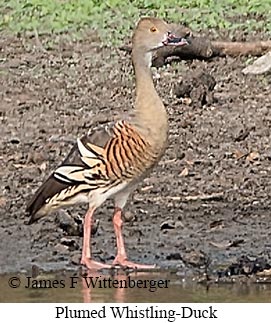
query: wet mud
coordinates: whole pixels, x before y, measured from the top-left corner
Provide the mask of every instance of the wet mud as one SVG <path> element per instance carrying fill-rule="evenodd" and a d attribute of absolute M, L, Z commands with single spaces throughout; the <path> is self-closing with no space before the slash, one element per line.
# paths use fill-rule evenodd
<path fill-rule="evenodd" d="M 248 64 L 248 57 L 224 57 L 208 61 L 183 61 L 153 70 L 157 89 L 167 108 L 170 124 L 169 144 L 165 155 L 149 177 L 144 180 L 130 199 L 126 209 L 124 233 L 129 259 L 143 263 L 154 263 L 164 269 L 169 268 L 183 277 L 207 273 L 214 277 L 220 277 L 243 256 L 252 259 L 264 259 L 262 270 L 270 268 L 271 261 L 270 222 L 271 192 L 271 82 L 270 75 L 258 76 L 243 75 L 241 71 Z M 122 117 L 132 108 L 134 96 L 134 80 L 129 53 L 103 46 L 93 37 L 89 36 L 82 41 L 72 42 L 64 40 L 45 52 L 31 39 L 26 40 L 12 37 L 2 37 L 0 41 L 0 115 L 1 121 L 0 186 L 0 273 L 29 272 L 34 264 L 45 271 L 58 270 L 78 270 L 82 243 L 82 219 L 87 209 L 86 205 L 61 210 L 29 226 L 25 211 L 26 204 L 43 180 L 63 159 L 77 138 L 99 123 Z M 111 263 L 115 255 L 115 240 L 112 223 L 113 204 L 109 200 L 96 213 L 96 230 L 92 242 L 94 257 L 98 260 Z M 176 86 L 190 79 L 195 80 L 194 75 L 202 75 L 199 71 L 207 72 L 216 83 L 215 87 L 202 86 L 204 97 L 199 105 L 175 96 Z M 245 271 L 237 267 L 230 272 L 243 275 Z M 211 91 L 211 100 L 206 100 L 207 91 Z"/>

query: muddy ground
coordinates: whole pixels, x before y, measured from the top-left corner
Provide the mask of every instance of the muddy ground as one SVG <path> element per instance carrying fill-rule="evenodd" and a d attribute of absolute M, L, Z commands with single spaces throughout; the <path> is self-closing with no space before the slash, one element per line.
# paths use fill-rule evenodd
<path fill-rule="evenodd" d="M 247 64 L 248 58 L 233 58 L 227 57 L 214 59 L 210 62 L 196 61 L 179 62 L 153 71 L 157 89 L 167 108 L 170 121 L 169 146 L 164 157 L 148 178 L 139 186 L 127 206 L 127 219 L 124 230 L 128 253 L 131 260 L 177 269 L 181 275 L 198 274 L 207 263 L 209 272 L 215 273 L 235 262 L 240 256 L 263 257 L 271 264 L 271 210 L 271 76 L 244 76 L 241 71 Z M 87 209 L 86 205 L 59 211 L 30 226 L 26 225 L 25 205 L 42 181 L 62 160 L 71 147 L 76 137 L 81 136 L 92 126 L 116 116 L 122 116 L 132 108 L 134 93 L 134 80 L 129 54 L 104 46 L 91 34 L 83 41 L 61 41 L 45 52 L 36 40 L 10 37 L 0 37 L 0 96 L 1 137 L 0 170 L 1 178 L 0 205 L 0 273 L 29 271 L 33 263 L 45 270 L 68 269 L 76 270 L 82 244 L 82 229 L 80 219 Z M 200 69 L 206 69 L 216 80 L 213 102 L 202 107 L 187 105 L 173 95 L 173 89 L 181 79 Z M 95 258 L 109 263 L 115 255 L 115 241 L 112 224 L 112 204 L 109 200 L 95 215 L 101 221 L 92 242 Z"/>

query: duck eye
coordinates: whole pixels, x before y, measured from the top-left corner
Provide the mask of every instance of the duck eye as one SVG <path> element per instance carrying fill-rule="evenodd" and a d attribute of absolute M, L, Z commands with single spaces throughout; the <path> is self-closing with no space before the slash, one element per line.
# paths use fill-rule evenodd
<path fill-rule="evenodd" d="M 157 31 L 157 28 L 153 26 L 153 27 L 150 28 L 150 31 L 154 33 L 155 32 Z"/>

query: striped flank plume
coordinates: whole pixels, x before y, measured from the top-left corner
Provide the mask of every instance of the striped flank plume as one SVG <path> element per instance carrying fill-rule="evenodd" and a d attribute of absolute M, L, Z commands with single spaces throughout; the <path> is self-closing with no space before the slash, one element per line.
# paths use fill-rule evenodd
<path fill-rule="evenodd" d="M 151 151 L 149 143 L 126 121 L 120 121 L 100 131 L 100 135 L 97 139 L 97 132 L 83 137 L 77 140 L 77 144 L 73 148 L 65 160 L 42 185 L 36 193 L 28 205 L 27 210 L 31 217 L 30 222 L 31 223 L 53 210 L 63 206 L 67 206 L 81 202 L 86 202 L 90 193 L 96 190 L 102 190 L 104 192 L 123 182 L 130 182 L 140 176 L 153 165 L 156 159 L 155 154 Z M 104 146 L 98 146 L 97 142 L 101 143 Z M 94 138 L 95 144 L 92 143 Z"/>

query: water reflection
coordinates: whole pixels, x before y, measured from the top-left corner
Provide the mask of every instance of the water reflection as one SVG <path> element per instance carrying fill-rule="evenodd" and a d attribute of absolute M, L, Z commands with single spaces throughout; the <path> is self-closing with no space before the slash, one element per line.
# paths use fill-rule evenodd
<path fill-rule="evenodd" d="M 84 302 L 92 302 L 93 299 L 92 294 L 97 295 L 97 289 L 110 290 L 112 299 L 110 301 L 121 303 L 126 302 L 133 290 L 135 291 L 140 290 L 139 294 L 140 293 L 144 293 L 146 298 L 147 294 L 151 295 L 161 289 L 169 290 L 170 279 L 158 277 L 151 277 L 149 273 L 140 272 L 127 274 L 121 273 L 106 275 L 102 275 L 97 272 L 88 272 L 81 276 L 82 293 Z M 107 299 L 101 299 L 101 302 L 105 302 Z"/>
<path fill-rule="evenodd" d="M 11 288 L 8 284 L 11 277 L 15 274 L 0 276 L 0 302 L 65 302 L 70 303 L 83 302 L 87 303 L 96 302 L 104 303 L 109 302 L 126 303 L 124 302 L 141 303 L 145 302 L 152 303 L 157 302 L 161 303 L 172 302 L 182 303 L 191 302 L 271 302 L 271 284 L 246 284 L 210 285 L 208 289 L 204 286 L 189 282 L 184 282 L 176 276 L 165 273 L 131 273 L 127 274 L 118 272 L 105 275 L 95 272 L 86 272 L 83 276 L 78 274 L 73 275 L 71 274 L 56 273 L 44 276 L 39 276 L 34 279 L 49 283 L 62 280 L 64 281 L 64 287 L 59 284 L 53 285 L 58 288 L 51 287 L 49 288 L 36 288 L 28 287 L 33 281 L 23 275 L 17 275 L 21 283 L 20 287 L 16 288 Z"/>

